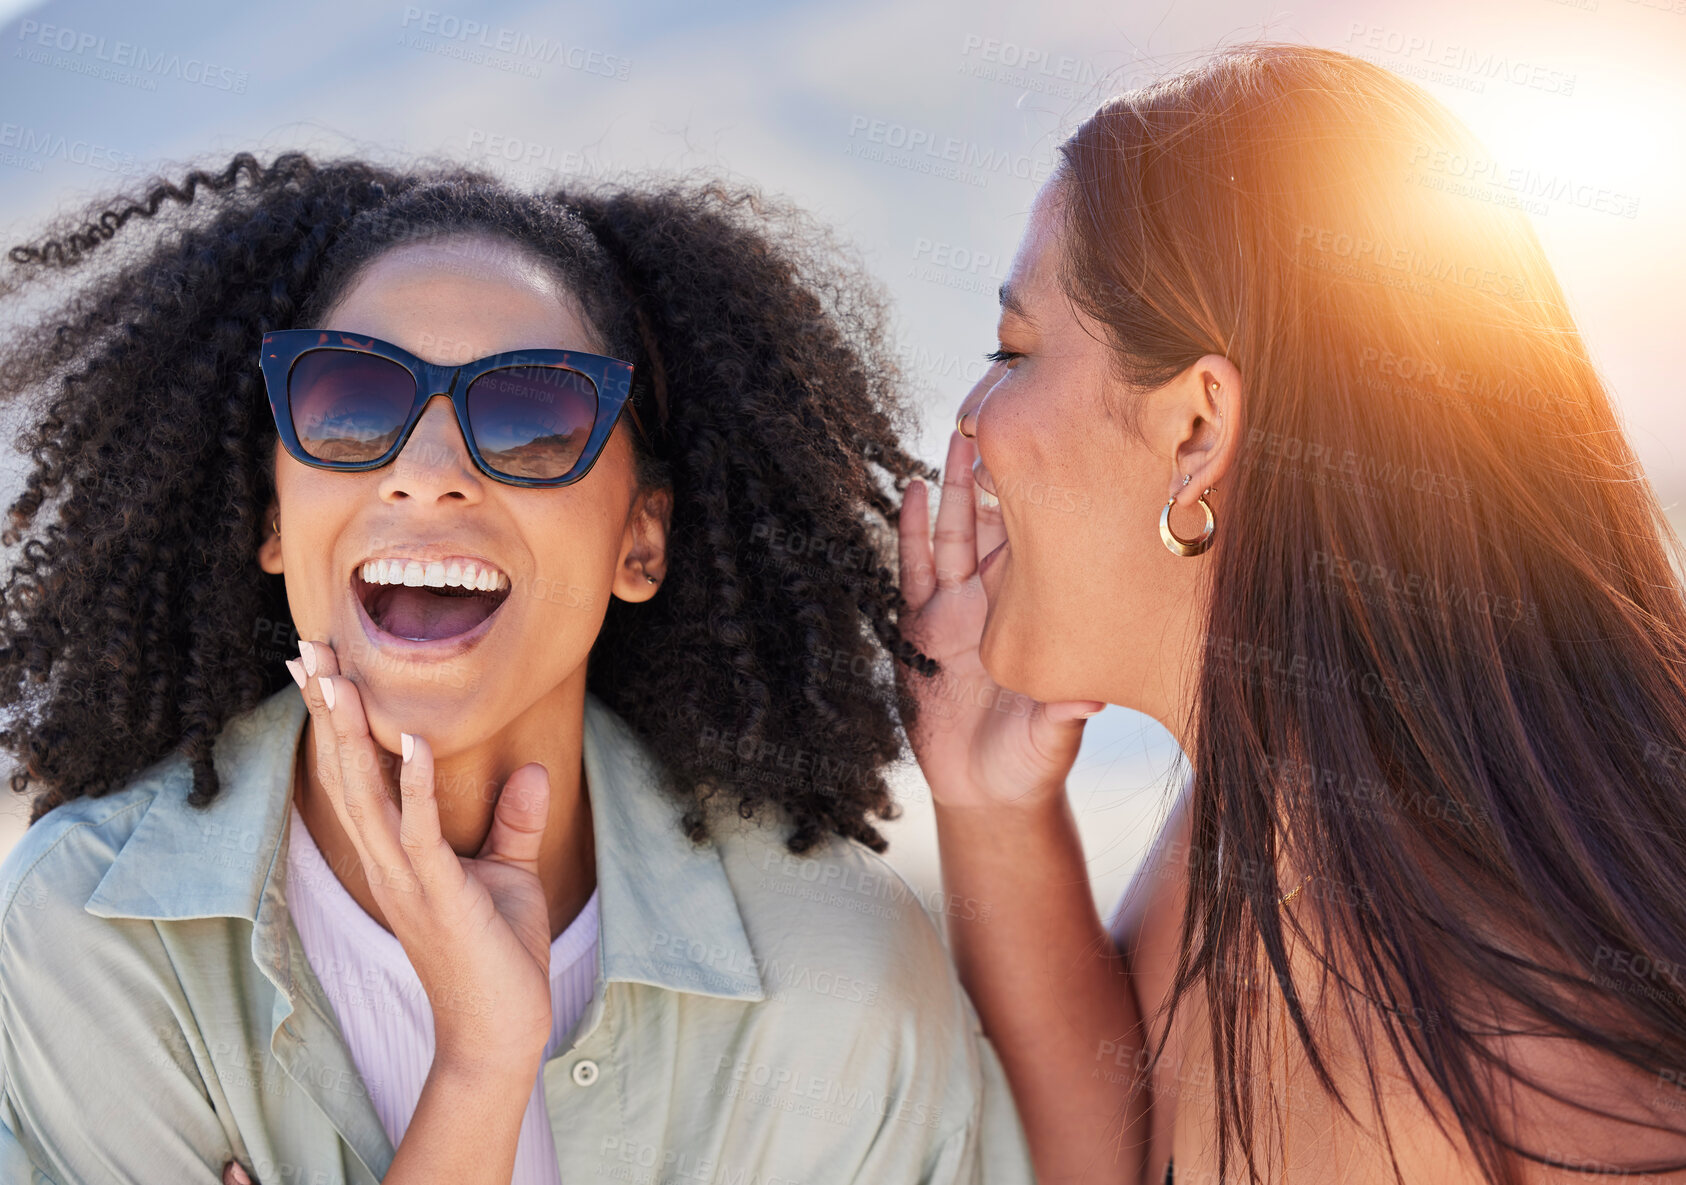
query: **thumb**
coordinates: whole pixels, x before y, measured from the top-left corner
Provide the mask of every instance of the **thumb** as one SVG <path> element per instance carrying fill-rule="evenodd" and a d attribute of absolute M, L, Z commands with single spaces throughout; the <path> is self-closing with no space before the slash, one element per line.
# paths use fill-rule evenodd
<path fill-rule="evenodd" d="M 537 876 L 537 861 L 549 811 L 550 787 L 547 770 L 540 762 L 530 762 L 514 771 L 506 782 L 497 802 L 491 828 L 478 854 L 480 858 L 497 860 L 523 868 Z"/>
<path fill-rule="evenodd" d="M 1089 717 L 1104 708 L 1105 704 L 1094 701 L 1055 701 L 1051 702 L 1033 702 L 1024 736 L 1025 743 L 1019 758 L 1026 763 L 1019 776 L 1028 778 L 1031 785 L 1046 785 L 1062 779 L 1069 773 L 1079 753 L 1084 727 Z"/>
<path fill-rule="evenodd" d="M 1078 701 L 1058 701 L 1045 703 L 1043 716 L 1051 724 L 1062 725 L 1075 724 L 1079 730 L 1085 721 L 1105 708 L 1105 702 L 1077 700 Z"/>
<path fill-rule="evenodd" d="M 1068 772 L 1077 757 L 1086 721 L 1105 707 L 1105 703 L 1094 701 L 1054 701 L 1039 704 L 1032 710 L 1029 722 L 1029 739 L 1031 748 L 1045 764 L 1062 775 Z"/>

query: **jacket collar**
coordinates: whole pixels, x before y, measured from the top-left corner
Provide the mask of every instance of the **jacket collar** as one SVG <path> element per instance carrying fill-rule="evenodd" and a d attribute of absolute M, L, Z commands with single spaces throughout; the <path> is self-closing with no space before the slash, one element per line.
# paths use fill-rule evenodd
<path fill-rule="evenodd" d="M 212 747 L 222 792 L 206 809 L 187 805 L 192 770 L 178 754 L 144 770 L 130 786 L 155 786 L 151 802 L 84 907 L 101 917 L 170 920 L 211 917 L 239 917 L 253 922 L 252 956 L 287 999 L 277 1001 L 277 1026 L 290 1009 L 294 986 L 288 955 L 288 915 L 282 889 L 285 835 L 296 758 L 308 712 L 297 689 L 288 685 L 228 722 Z M 672 990 L 744 1000 L 765 999 L 758 968 L 717 847 L 692 845 L 678 824 L 684 805 L 662 788 L 655 759 L 626 723 L 595 696 L 586 695 L 583 757 L 593 822 L 600 910 L 599 980 L 647 983 Z"/>

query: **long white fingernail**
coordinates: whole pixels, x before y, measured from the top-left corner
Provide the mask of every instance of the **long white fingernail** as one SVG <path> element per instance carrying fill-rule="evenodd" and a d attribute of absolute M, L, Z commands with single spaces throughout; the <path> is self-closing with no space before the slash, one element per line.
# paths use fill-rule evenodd
<path fill-rule="evenodd" d="M 300 652 L 307 675 L 312 676 L 316 675 L 317 663 L 312 644 L 300 638 L 299 645 Z"/>
<path fill-rule="evenodd" d="M 414 738 L 406 732 L 401 732 L 401 741 L 402 759 L 405 764 L 409 763 L 413 755 L 414 743 Z"/>
<path fill-rule="evenodd" d="M 299 659 L 290 659 L 284 664 L 300 689 L 304 689 L 307 677 Z"/>
<path fill-rule="evenodd" d="M 319 680 L 319 684 L 326 707 L 331 711 L 335 705 L 335 697 L 332 678 L 328 676 L 322 676 Z"/>

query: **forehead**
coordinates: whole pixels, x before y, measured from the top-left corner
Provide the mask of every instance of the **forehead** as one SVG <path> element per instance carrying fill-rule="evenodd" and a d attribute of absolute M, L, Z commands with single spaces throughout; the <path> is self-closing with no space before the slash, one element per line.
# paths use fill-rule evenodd
<path fill-rule="evenodd" d="M 1034 319 L 1034 308 L 1045 300 L 1057 282 L 1064 195 L 1057 171 L 1042 184 L 1032 204 L 1027 222 L 1001 293 L 1003 310 L 1028 319 Z"/>
<path fill-rule="evenodd" d="M 513 348 L 548 346 L 592 350 L 597 344 L 574 296 L 553 265 L 508 240 L 484 235 L 453 235 L 448 237 L 403 243 L 387 249 L 359 270 L 327 315 L 334 328 L 380 337 L 437 361 L 457 361 Z"/>
<path fill-rule="evenodd" d="M 459 234 L 399 243 L 382 251 L 361 268 L 340 298 L 341 305 L 375 294 L 369 290 L 432 288 L 440 291 L 514 299 L 525 298 L 554 302 L 568 295 L 567 289 L 553 265 L 509 240 L 482 234 Z"/>

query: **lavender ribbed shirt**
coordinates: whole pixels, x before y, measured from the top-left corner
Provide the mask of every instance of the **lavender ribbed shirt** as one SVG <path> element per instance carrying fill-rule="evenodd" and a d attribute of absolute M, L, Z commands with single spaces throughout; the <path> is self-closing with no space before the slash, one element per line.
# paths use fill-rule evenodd
<path fill-rule="evenodd" d="M 310 966 L 335 1011 L 340 1029 L 393 1147 L 398 1146 L 414 1112 L 431 1065 L 435 1041 L 431 1005 L 399 941 L 361 908 L 328 867 L 296 807 L 292 805 L 284 895 Z M 593 995 L 598 935 L 598 896 L 595 890 L 585 907 L 551 945 L 552 1032 L 543 1055 L 546 1061 L 561 1049 Z M 541 1067 L 522 1119 L 512 1185 L 561 1185 L 557 1157 L 545 1105 Z"/>

